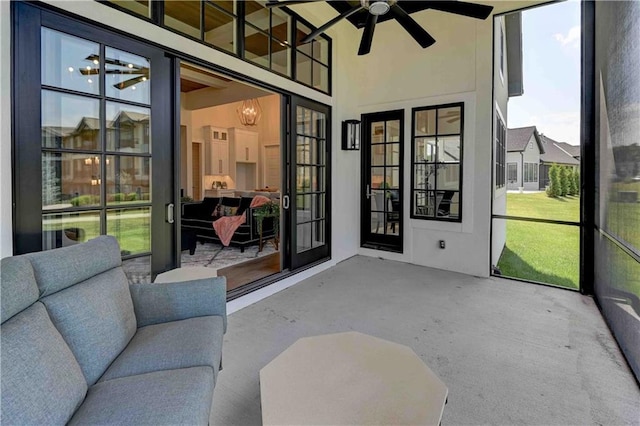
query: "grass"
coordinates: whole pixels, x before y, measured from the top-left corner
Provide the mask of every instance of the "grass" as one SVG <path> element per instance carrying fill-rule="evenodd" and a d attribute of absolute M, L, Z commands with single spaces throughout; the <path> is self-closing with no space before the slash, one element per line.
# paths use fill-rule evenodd
<path fill-rule="evenodd" d="M 503 275 L 528 280 L 541 282 L 575 289 L 579 289 L 579 272 L 580 234 L 578 226 L 548 224 L 511 220 L 506 220 L 507 231 L 506 244 L 498 264 Z M 507 215 L 512 216 L 538 218 L 579 222 L 580 197 L 549 198 L 544 192 L 523 194 L 513 193 L 507 194 Z"/>

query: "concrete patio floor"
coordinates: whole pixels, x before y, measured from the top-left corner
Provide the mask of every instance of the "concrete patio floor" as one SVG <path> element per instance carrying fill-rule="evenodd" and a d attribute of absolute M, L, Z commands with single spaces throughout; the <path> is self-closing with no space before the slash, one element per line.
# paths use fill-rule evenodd
<path fill-rule="evenodd" d="M 390 261 L 357 256 L 283 291 L 230 315 L 228 330 L 224 340 L 223 365 L 215 390 L 211 425 L 248 425 L 261 423 L 259 370 L 300 337 L 353 330 L 410 346 L 449 387 L 449 397 L 441 424 L 535 424 L 539 425 L 596 424 L 640 424 L 640 389 L 592 298 L 571 291 L 495 278 L 486 279 Z"/>

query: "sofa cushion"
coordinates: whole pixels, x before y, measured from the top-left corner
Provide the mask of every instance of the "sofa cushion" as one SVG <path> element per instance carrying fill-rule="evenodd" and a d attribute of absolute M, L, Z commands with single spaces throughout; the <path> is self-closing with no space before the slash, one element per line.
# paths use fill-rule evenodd
<path fill-rule="evenodd" d="M 1 358 L 2 362 L 1 401 L 2 423 L 7 425 L 20 424 L 63 424 L 67 422 L 81 403 L 87 391 L 87 384 L 80 367 L 69 348 L 52 323 L 42 303 L 37 302 L 1 325 Z"/>
<path fill-rule="evenodd" d="M 139 329 L 127 347 L 113 363 L 101 378 L 100 382 L 121 377 L 134 375 L 161 370 L 167 370 L 200 366 L 210 366 L 217 376 L 220 361 L 224 329 L 222 316 L 206 316 L 146 326 Z"/>
<path fill-rule="evenodd" d="M 41 296 L 46 296 L 86 280 L 107 270 L 121 265 L 121 254 L 116 238 L 109 236 L 100 236 L 83 244 L 79 244 L 54 250 L 28 254 L 24 255 L 31 261 Z"/>
<path fill-rule="evenodd" d="M 120 378 L 99 383 L 90 388 L 86 399 L 71 420 L 70 425 L 83 424 L 179 425 L 208 424 L 214 385 L 214 375 L 210 367 L 194 367 L 189 369 L 168 370 Z"/>
<path fill-rule="evenodd" d="M 48 309 L 53 322 L 60 332 L 76 357 L 89 384 L 95 383 L 111 363 L 124 349 L 136 331 L 136 321 L 127 278 L 121 267 L 104 272 L 81 283 L 41 299 Z M 93 252 L 94 257 L 100 255 Z"/>
<path fill-rule="evenodd" d="M 1 287 L 0 310 L 0 322 L 3 323 L 7 320 L 28 307 L 38 300 L 39 296 L 39 292 L 32 267 L 30 262 L 25 256 L 16 256 L 2 259 L 0 267 L 1 272 L 0 283 Z"/>

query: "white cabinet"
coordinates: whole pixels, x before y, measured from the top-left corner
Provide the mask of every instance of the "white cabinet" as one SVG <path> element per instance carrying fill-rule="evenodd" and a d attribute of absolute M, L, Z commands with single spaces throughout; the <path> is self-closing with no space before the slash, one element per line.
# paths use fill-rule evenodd
<path fill-rule="evenodd" d="M 258 163 L 259 157 L 259 143 L 258 139 L 259 137 L 258 133 L 241 129 L 233 128 L 229 128 L 229 133 L 233 154 L 236 162 L 245 163 Z"/>
<path fill-rule="evenodd" d="M 230 175 L 229 147 L 229 134 L 227 129 L 210 126 L 203 126 L 205 145 L 205 175 Z"/>

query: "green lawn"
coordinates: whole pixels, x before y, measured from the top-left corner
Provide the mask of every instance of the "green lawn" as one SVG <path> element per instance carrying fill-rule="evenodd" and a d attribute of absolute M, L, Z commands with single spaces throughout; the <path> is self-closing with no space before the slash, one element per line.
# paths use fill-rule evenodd
<path fill-rule="evenodd" d="M 507 220 L 507 233 L 506 244 L 498 264 L 503 275 L 518 278 L 552 284 L 575 289 L 579 288 L 579 240 L 580 236 L 579 227 L 575 226 L 538 223 L 513 220 Z M 549 198 L 544 192 L 527 194 L 507 193 L 507 215 L 568 221 L 579 221 L 579 197 Z"/>

